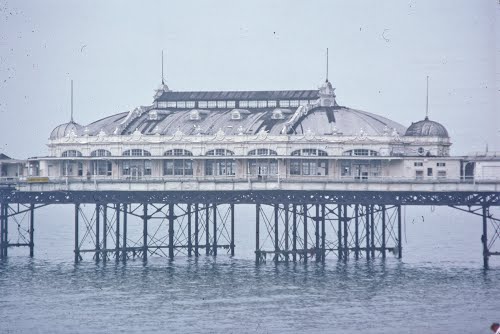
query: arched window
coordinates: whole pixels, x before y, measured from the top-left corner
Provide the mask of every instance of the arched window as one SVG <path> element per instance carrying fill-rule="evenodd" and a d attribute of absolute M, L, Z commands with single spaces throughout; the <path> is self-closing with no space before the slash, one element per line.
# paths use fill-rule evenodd
<path fill-rule="evenodd" d="M 258 148 L 260 149 L 255 149 L 248 152 L 248 156 L 249 155 L 255 156 L 253 155 L 261 156 L 265 156 L 269 155 L 276 156 L 277 154 L 277 152 L 276 151 L 264 148 Z"/>
<path fill-rule="evenodd" d="M 67 150 L 62 153 L 62 157 L 81 157 L 82 155 L 83 154 L 79 151 L 75 150 Z"/>
<path fill-rule="evenodd" d="M 366 149 L 355 149 L 351 150 L 345 151 L 343 153 L 344 156 L 377 156 L 379 155 L 377 151 Z"/>
<path fill-rule="evenodd" d="M 103 149 L 99 149 L 91 152 L 91 156 L 94 157 L 102 157 L 111 156 L 111 152 L 107 150 Z"/>
<path fill-rule="evenodd" d="M 215 150 L 210 150 L 206 152 L 206 155 L 209 156 L 227 156 L 234 155 L 234 152 L 229 150 L 223 149 L 213 149 Z"/>
<path fill-rule="evenodd" d="M 328 175 L 328 160 L 324 159 L 320 159 L 310 158 L 308 157 L 323 156 L 328 156 L 327 152 L 319 149 L 312 149 L 308 148 L 294 151 L 290 154 L 293 156 L 300 156 L 305 158 L 290 159 L 289 171 L 290 175 L 317 176 L 323 176 Z"/>
<path fill-rule="evenodd" d="M 163 175 L 189 176 L 193 176 L 193 163 L 192 159 L 166 159 L 163 163 Z M 181 156 L 193 156 L 192 152 L 182 149 L 173 149 L 165 151 L 164 156 L 178 157 Z"/>
<path fill-rule="evenodd" d="M 142 149 L 132 149 L 128 150 L 125 150 L 122 155 L 125 156 L 151 156 L 151 154 L 149 151 Z"/>
<path fill-rule="evenodd" d="M 317 149 L 311 149 L 307 148 L 307 149 L 296 150 L 291 153 L 292 156 L 325 156 L 329 155 L 325 151 Z"/>
<path fill-rule="evenodd" d="M 193 156 L 192 152 L 182 149 L 173 149 L 165 151 L 164 156 Z"/>

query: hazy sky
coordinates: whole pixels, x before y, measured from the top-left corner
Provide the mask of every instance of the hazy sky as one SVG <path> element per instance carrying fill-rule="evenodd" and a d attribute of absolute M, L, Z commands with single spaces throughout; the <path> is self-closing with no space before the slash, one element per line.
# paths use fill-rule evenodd
<path fill-rule="evenodd" d="M 330 48 L 330 80 L 336 88 L 337 100 L 340 104 L 386 116 L 406 126 L 425 117 L 425 77 L 430 76 L 430 118 L 446 125 L 454 144 L 451 153 L 459 154 L 486 149 L 500 151 L 499 80 L 498 68 L 500 50 L 498 37 L 500 10 L 499 0 L 395 1 L 186 1 L 105 1 L 0 1 L 0 152 L 16 158 L 47 155 L 47 138 L 54 127 L 70 119 L 70 79 L 75 81 L 75 120 L 83 125 L 112 114 L 150 103 L 161 78 L 161 49 L 166 50 L 166 80 L 172 90 L 276 90 L 317 88 L 325 79 L 325 48 Z"/>

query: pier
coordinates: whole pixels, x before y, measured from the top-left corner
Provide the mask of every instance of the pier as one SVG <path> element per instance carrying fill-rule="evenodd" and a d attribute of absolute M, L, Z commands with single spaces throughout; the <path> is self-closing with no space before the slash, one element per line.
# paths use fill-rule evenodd
<path fill-rule="evenodd" d="M 1 206 L 1 258 L 6 257 L 11 247 L 28 247 L 30 257 L 35 253 L 35 229 L 44 227 L 36 224 L 36 210 L 47 205 L 70 204 L 74 206 L 74 262 L 90 259 L 97 261 L 124 261 L 130 258 L 140 258 L 146 261 L 149 256 L 163 256 L 173 260 L 176 256 L 196 257 L 201 256 L 235 255 L 234 231 L 238 226 L 238 205 L 251 203 L 255 208 L 255 258 L 256 262 L 311 261 L 323 262 L 330 258 L 342 261 L 363 259 L 384 258 L 390 253 L 399 258 L 403 257 L 402 236 L 402 207 L 409 205 L 426 206 L 448 206 L 471 213 L 482 223 L 482 234 L 484 268 L 488 268 L 490 256 L 500 255 L 496 249 L 500 235 L 500 221 L 490 214 L 490 208 L 500 206 L 500 182 L 381 182 L 384 180 L 355 182 L 282 182 L 257 180 L 251 183 L 246 180 L 226 182 L 152 182 L 100 182 L 59 180 L 51 183 L 34 183 L 20 182 L 0 190 Z M 15 227 L 25 243 L 13 243 L 9 241 L 9 234 Z M 133 240 L 127 235 L 130 228 L 143 231 L 139 239 Z M 179 190 L 154 190 L 162 187 Z"/>

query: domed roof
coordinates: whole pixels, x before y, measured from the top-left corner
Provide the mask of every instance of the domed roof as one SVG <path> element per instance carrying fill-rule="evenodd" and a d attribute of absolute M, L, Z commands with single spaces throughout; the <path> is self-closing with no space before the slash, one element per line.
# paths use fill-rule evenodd
<path fill-rule="evenodd" d="M 69 134 L 81 135 L 83 132 L 83 126 L 79 125 L 80 124 L 73 122 L 75 121 L 70 121 L 70 122 L 59 125 L 55 128 L 53 130 L 50 135 L 50 139 L 57 139 L 65 137 L 71 135 Z"/>
<path fill-rule="evenodd" d="M 438 122 L 432 121 L 427 117 L 424 120 L 411 124 L 406 131 L 405 136 L 419 136 L 434 137 L 449 138 L 448 132 L 444 126 Z"/>

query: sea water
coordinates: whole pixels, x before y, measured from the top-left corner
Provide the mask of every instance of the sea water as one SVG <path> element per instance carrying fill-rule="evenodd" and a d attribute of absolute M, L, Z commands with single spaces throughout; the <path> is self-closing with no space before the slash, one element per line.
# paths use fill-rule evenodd
<path fill-rule="evenodd" d="M 404 211 L 403 240 L 403 259 L 399 260 L 391 254 L 387 259 L 338 261 L 331 255 L 324 265 L 316 263 L 254 263 L 255 211 L 252 207 L 237 206 L 236 237 L 236 256 L 232 258 L 220 249 L 218 257 L 206 256 L 195 258 L 180 256 L 171 261 L 164 257 L 150 257 L 146 263 L 139 259 L 122 262 L 109 261 L 96 263 L 87 255 L 81 263 L 73 263 L 73 214 L 71 207 L 60 205 L 36 210 L 35 257 L 30 260 L 27 249 L 10 249 L 8 258 L 0 262 L 0 333 L 304 333 L 488 333 L 490 323 L 500 321 L 500 257 L 491 257 L 489 271 L 482 268 L 481 218 L 449 208 L 410 207 Z"/>

